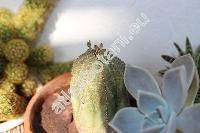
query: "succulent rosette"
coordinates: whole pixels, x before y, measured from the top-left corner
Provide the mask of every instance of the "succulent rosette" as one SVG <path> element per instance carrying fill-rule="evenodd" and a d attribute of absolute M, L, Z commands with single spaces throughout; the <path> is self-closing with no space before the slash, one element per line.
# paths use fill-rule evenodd
<path fill-rule="evenodd" d="M 163 80 L 162 87 L 159 87 L 156 81 L 151 74 L 147 71 L 138 67 L 133 67 L 127 66 L 125 72 L 125 84 L 129 92 L 137 101 L 137 107 L 130 107 L 124 108 L 118 111 L 115 115 L 113 119 L 109 124 L 113 129 L 119 133 L 174 133 L 178 132 L 187 133 L 196 133 L 200 131 L 200 116 L 199 118 L 200 110 L 200 104 L 193 104 L 199 85 L 198 74 L 195 65 L 194 61 L 190 55 L 185 55 L 176 59 L 172 64 L 171 68 L 164 74 Z"/>

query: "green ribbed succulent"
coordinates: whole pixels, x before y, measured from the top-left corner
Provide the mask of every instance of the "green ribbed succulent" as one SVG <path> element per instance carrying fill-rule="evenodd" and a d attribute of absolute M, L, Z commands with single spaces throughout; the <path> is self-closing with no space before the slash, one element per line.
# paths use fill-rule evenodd
<path fill-rule="evenodd" d="M 22 97 L 21 97 L 15 93 L 3 91 L 1 89 L 0 94 L 0 120 L 1 122 L 4 121 L 18 117 L 25 111 L 26 105 L 27 104 L 24 98 Z"/>
<path fill-rule="evenodd" d="M 50 46 L 46 45 L 42 45 L 34 48 L 33 49 L 27 62 L 28 62 L 29 65 L 33 66 L 37 66 L 44 65 L 52 61 L 54 56 L 54 54 L 53 50 Z"/>
<path fill-rule="evenodd" d="M 15 33 L 15 29 L 13 23 L 13 13 L 8 9 L 4 8 L 0 8 L 0 43 L 5 42 L 9 40 L 13 37 Z"/>
<path fill-rule="evenodd" d="M 19 10 L 15 17 L 14 18 L 14 22 L 16 30 L 18 37 L 22 38 L 29 42 L 32 42 L 36 40 L 43 29 L 44 25 L 49 14 L 52 10 L 57 0 L 24 0 L 24 4 L 23 5 Z"/>
<path fill-rule="evenodd" d="M 123 77 L 125 67 L 125 63 L 118 58 L 117 57 L 113 58 L 109 64 L 102 64 L 101 71 L 99 71 L 100 66 L 97 62 L 99 57 L 104 55 L 105 50 L 102 45 L 98 46 L 95 45 L 95 49 L 91 48 L 90 42 L 88 43 L 89 49 L 74 62 L 72 70 L 72 75 L 73 75 L 70 86 L 71 86 L 71 98 L 73 110 L 73 115 L 75 122 L 77 128 L 79 132 L 84 133 L 104 133 L 112 131 L 108 126 L 108 122 L 112 119 L 117 110 L 127 105 L 128 105 L 128 99 L 127 97 Z"/>
<path fill-rule="evenodd" d="M 36 81 L 33 77 L 29 76 L 24 82 L 22 85 L 21 90 L 22 93 L 24 97 L 30 98 L 31 97 L 36 93 L 36 89 L 38 86 Z"/>
<path fill-rule="evenodd" d="M 29 57 L 29 47 L 23 40 L 19 39 L 14 39 L 10 41 L 4 46 L 4 54 L 7 60 L 11 61 L 9 62 L 16 62 L 14 63 L 23 62 Z"/>
<path fill-rule="evenodd" d="M 0 89 L 10 92 L 16 92 L 16 86 L 12 83 L 6 79 L 5 80 L 4 79 L 0 85 Z"/>
<path fill-rule="evenodd" d="M 38 73 L 39 75 L 38 76 L 40 80 L 43 83 L 41 84 L 46 84 L 47 82 L 51 80 L 57 76 L 58 76 L 66 72 L 70 72 L 72 68 L 73 63 L 71 60 L 70 62 L 58 63 L 52 63 L 44 66 L 40 68 L 39 67 Z"/>
<path fill-rule="evenodd" d="M 200 76 L 200 46 L 197 48 L 195 52 L 194 51 L 192 47 L 191 43 L 188 37 L 186 39 L 185 50 L 184 50 L 181 48 L 180 47 L 177 43 L 174 43 L 175 48 L 177 49 L 179 55 L 177 56 L 182 56 L 188 54 L 190 54 L 193 58 L 196 64 L 197 69 Z M 178 57 L 175 57 L 167 55 L 162 55 L 162 58 L 169 63 L 171 63 Z M 199 90 L 196 97 L 195 102 L 196 103 L 200 103 L 200 88 Z M 161 72 L 159 72 L 162 76 L 168 68 L 167 66 L 167 68 L 160 71 Z"/>
<path fill-rule="evenodd" d="M 28 72 L 28 67 L 23 63 L 8 63 L 5 69 L 5 73 L 7 77 L 7 78 L 10 82 L 15 84 L 19 84 L 23 83 L 26 78 L 27 78 Z"/>

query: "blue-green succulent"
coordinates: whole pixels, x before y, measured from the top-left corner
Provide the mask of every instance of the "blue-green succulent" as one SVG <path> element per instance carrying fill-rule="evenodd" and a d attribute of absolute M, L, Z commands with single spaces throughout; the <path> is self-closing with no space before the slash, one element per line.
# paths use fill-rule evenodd
<path fill-rule="evenodd" d="M 197 72 L 194 61 L 190 55 L 184 55 L 174 60 L 169 70 L 165 72 L 163 79 L 162 87 L 159 86 L 151 74 L 147 71 L 141 68 L 137 67 L 133 67 L 127 66 L 125 73 L 125 84 L 129 92 L 137 101 L 137 107 L 130 107 L 124 108 L 117 112 L 114 118 L 109 124 L 113 129 L 119 133 L 174 133 L 178 132 L 187 133 L 196 133 L 200 131 L 200 116 L 199 118 L 200 110 L 200 104 L 193 104 L 199 85 L 198 73 Z"/>

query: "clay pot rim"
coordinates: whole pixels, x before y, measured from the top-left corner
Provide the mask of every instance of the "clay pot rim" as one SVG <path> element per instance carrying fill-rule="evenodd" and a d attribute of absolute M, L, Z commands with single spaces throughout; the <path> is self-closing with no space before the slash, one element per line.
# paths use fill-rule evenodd
<path fill-rule="evenodd" d="M 67 88 L 69 88 L 71 77 L 71 73 L 66 73 L 54 79 L 48 83 L 40 89 L 37 92 L 32 98 L 29 103 L 26 109 L 24 116 L 24 127 L 25 133 L 34 133 L 33 130 L 33 128 L 32 121 L 35 115 L 37 115 L 37 111 L 38 109 L 37 107 L 42 105 L 45 99 L 50 95 L 54 93 L 59 90 L 62 86 L 67 86 Z"/>

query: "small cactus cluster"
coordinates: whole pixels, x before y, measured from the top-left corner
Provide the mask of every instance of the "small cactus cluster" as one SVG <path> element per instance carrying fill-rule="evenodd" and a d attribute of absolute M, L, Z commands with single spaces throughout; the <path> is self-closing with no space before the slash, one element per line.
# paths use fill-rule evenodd
<path fill-rule="evenodd" d="M 26 100 L 22 97 L 16 94 L 16 93 L 4 91 L 0 90 L 0 102 L 1 100 L 0 107 L 0 122 L 6 121 L 10 119 L 16 118 L 17 117 L 24 112 L 27 104 Z"/>
<path fill-rule="evenodd" d="M 6 67 L 5 69 L 5 73 L 6 77 L 8 80 L 9 81 L 14 84 L 18 85 L 22 83 L 23 83 L 26 78 L 28 74 L 28 67 L 23 63 L 15 63 L 11 62 L 11 63 L 9 62 Z"/>
<path fill-rule="evenodd" d="M 31 42 L 38 38 L 40 32 L 42 31 L 47 18 L 49 13 L 50 13 L 57 2 L 59 0 L 24 0 L 24 5 L 20 8 L 18 12 L 15 16 L 14 19 L 14 23 L 18 37 L 22 38 L 29 42 Z"/>
<path fill-rule="evenodd" d="M 44 27 L 44 25 L 50 12 L 51 12 L 53 8 L 56 4 L 58 0 L 24 0 L 24 2 L 20 9 L 18 10 L 16 14 L 14 13 L 10 10 L 5 8 L 1 8 L 0 11 L 0 42 L 6 42 L 14 38 L 20 38 L 26 41 L 27 42 L 31 43 L 36 41 Z"/>
<path fill-rule="evenodd" d="M 181 56 L 189 54 L 192 56 L 195 62 L 199 75 L 200 75 L 200 46 L 194 51 L 192 47 L 192 45 L 188 37 L 187 36 L 185 46 L 185 50 L 184 50 L 176 43 L 174 43 L 174 45 L 178 52 L 178 56 Z M 172 56 L 168 55 L 162 55 L 161 57 L 166 61 L 171 64 L 177 57 Z M 200 103 L 200 88 L 199 90 L 196 97 L 195 102 L 196 103 Z M 162 75 L 166 72 L 164 71 L 168 71 L 166 70 L 170 68 L 166 67 L 167 68 L 160 71 L 158 72 Z"/>
<path fill-rule="evenodd" d="M 66 72 L 72 71 L 71 70 L 73 63 L 71 60 L 70 62 L 58 63 L 51 63 L 46 66 L 41 67 L 39 71 L 38 69 L 38 74 L 39 74 L 38 76 L 40 81 L 41 81 L 42 84 L 44 84 L 51 80 L 55 77 L 60 75 Z"/>
<path fill-rule="evenodd" d="M 43 46 L 39 46 L 34 48 L 33 49 L 28 61 L 28 64 L 32 66 L 38 66 L 45 65 L 50 62 L 51 62 L 54 56 L 54 54 L 52 48 L 47 45 L 41 45 Z"/>
<path fill-rule="evenodd" d="M 10 90 L 8 91 L 14 92 L 18 90 L 21 92 L 24 97 L 30 98 L 36 91 L 35 89 L 37 88 L 38 84 L 36 81 L 43 84 L 47 83 L 49 81 L 59 75 L 70 71 L 72 66 L 72 62 L 58 63 L 53 62 L 54 54 L 53 49 L 48 45 L 44 45 L 36 46 L 32 48 L 24 41 L 21 39 L 13 39 L 4 44 L 3 48 L 2 59 L 5 59 L 4 64 L 2 61 L 2 72 L 1 76 L 2 78 L 1 89 Z M 18 89 L 13 86 L 17 86 L 21 89 Z"/>
<path fill-rule="evenodd" d="M 14 25 L 13 22 L 13 18 L 14 14 L 8 9 L 4 8 L 1 8 L 0 11 L 0 43 L 5 42 L 9 40 L 14 37 L 15 31 Z"/>
<path fill-rule="evenodd" d="M 19 39 L 14 39 L 10 41 L 3 47 L 5 47 L 4 50 L 4 54 L 7 60 L 11 62 L 17 63 L 18 62 L 24 62 L 29 56 L 30 50 L 29 52 L 29 47 L 23 40 Z"/>
<path fill-rule="evenodd" d="M 59 0 L 24 0 L 23 4 L 16 14 L 8 9 L 4 8 L 0 8 L 0 122 L 8 120 L 16 117 L 23 113 L 25 109 L 26 104 L 35 93 L 37 88 L 40 83 L 44 84 L 59 75 L 70 71 L 72 66 L 72 62 L 58 63 L 53 63 L 54 54 L 53 50 L 50 46 L 46 45 L 42 45 L 38 46 L 34 45 L 43 29 L 48 16 L 57 2 Z"/>
<path fill-rule="evenodd" d="M 1 79 L 0 88 L 1 90 L 5 90 L 9 92 L 16 92 L 17 94 L 17 91 L 23 92 L 23 96 L 26 97 L 30 98 L 34 93 L 32 93 L 30 96 L 30 92 L 28 95 L 24 90 L 28 89 L 21 86 L 26 83 L 26 81 L 30 74 L 31 75 L 29 67 L 26 62 L 26 61 L 30 56 L 31 52 L 30 47 L 26 42 L 21 39 L 13 39 L 7 42 L 8 43 L 3 44 L 3 48 L 2 59 L 6 60 L 1 65 L 5 67 L 2 67 Z M 36 80 L 33 80 L 32 78 L 32 82 L 34 82 L 33 87 L 28 87 L 32 89 L 31 92 L 34 92 L 37 87 L 35 84 L 37 85 Z M 22 89 L 17 89 L 20 88 Z"/>

